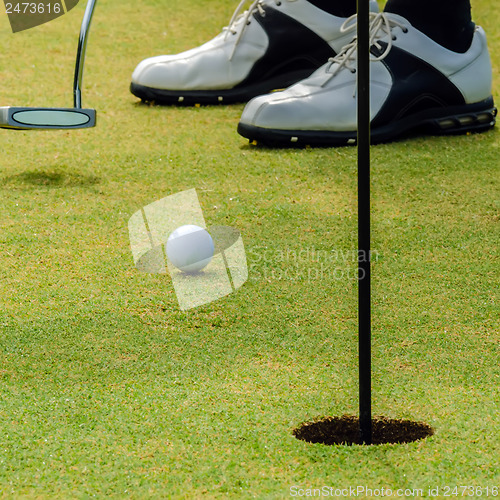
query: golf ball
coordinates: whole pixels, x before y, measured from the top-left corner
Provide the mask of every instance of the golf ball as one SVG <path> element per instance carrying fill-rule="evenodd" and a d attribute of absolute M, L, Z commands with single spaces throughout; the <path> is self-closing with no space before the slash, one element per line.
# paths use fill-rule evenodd
<path fill-rule="evenodd" d="M 214 254 L 214 244 L 211 236 L 204 228 L 194 225 L 183 225 L 176 229 L 169 235 L 166 245 L 166 251 L 169 261 L 177 268 L 186 273 L 192 273 L 199 272 L 209 264 Z"/>

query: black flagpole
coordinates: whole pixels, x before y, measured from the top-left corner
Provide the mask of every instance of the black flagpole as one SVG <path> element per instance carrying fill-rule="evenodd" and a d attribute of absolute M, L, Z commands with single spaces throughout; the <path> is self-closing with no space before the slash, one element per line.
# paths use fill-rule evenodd
<path fill-rule="evenodd" d="M 358 99 L 357 121 L 358 126 L 358 272 L 359 334 L 359 408 L 360 438 L 361 444 L 372 444 L 371 385 L 371 287 L 370 264 L 370 95 L 369 82 L 370 78 L 369 59 L 369 0 L 357 0 L 357 51 L 358 65 L 357 69 L 358 83 L 357 93 Z"/>

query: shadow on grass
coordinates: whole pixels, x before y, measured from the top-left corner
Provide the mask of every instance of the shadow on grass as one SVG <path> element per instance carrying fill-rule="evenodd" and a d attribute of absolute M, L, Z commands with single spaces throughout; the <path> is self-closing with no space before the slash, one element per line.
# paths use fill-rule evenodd
<path fill-rule="evenodd" d="M 59 187 L 83 187 L 96 185 L 100 182 L 100 178 L 93 175 L 88 175 L 56 169 L 54 170 L 36 170 L 24 172 L 18 174 L 7 176 L 1 179 L 0 185 L 23 187 L 34 186 Z"/>
<path fill-rule="evenodd" d="M 359 417 L 345 415 L 341 417 L 327 417 L 315 421 L 303 423 L 299 428 L 293 430 L 293 434 L 297 439 L 312 443 L 318 443 L 328 445 L 348 445 L 361 444 L 359 433 Z M 434 431 L 428 424 L 407 420 L 391 419 L 384 417 L 373 417 L 372 422 L 372 441 L 374 445 L 383 444 L 402 444 L 420 440 L 433 435 Z"/>

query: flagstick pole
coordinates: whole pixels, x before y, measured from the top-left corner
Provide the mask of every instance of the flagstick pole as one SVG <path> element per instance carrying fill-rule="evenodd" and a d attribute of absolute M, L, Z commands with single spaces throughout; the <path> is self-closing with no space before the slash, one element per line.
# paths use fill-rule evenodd
<path fill-rule="evenodd" d="M 369 83 L 370 79 L 369 56 L 369 0 L 357 0 L 357 49 L 358 65 L 357 69 L 358 83 L 357 93 L 358 97 L 357 121 L 358 125 L 358 139 L 357 143 L 358 153 L 358 267 L 359 339 L 359 410 L 360 438 L 361 444 L 372 444 L 371 383 L 371 291 L 370 246 L 370 92 Z"/>

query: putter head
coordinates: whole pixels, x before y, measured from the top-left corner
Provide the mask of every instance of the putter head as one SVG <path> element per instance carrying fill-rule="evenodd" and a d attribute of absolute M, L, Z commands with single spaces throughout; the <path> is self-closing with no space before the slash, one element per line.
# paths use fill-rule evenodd
<path fill-rule="evenodd" d="M 6 128 L 23 130 L 38 129 L 42 130 L 55 129 L 77 129 L 94 127 L 96 123 L 96 111 L 93 109 L 69 108 L 45 108 L 13 107 L 8 106 L 4 107 L 0 107 L 0 128 Z"/>

